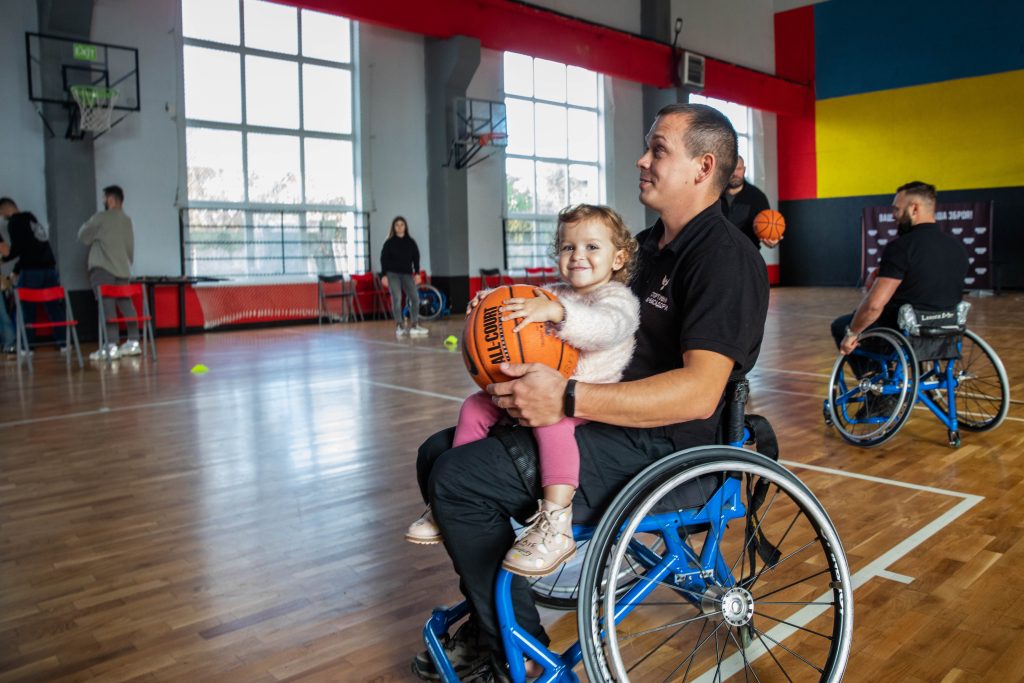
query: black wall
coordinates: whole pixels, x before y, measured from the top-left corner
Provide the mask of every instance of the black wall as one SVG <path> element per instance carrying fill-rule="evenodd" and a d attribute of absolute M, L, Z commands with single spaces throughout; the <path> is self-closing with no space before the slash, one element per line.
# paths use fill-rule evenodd
<path fill-rule="evenodd" d="M 891 204 L 893 194 L 807 200 L 781 201 L 778 209 L 786 218 L 787 228 L 785 238 L 780 247 L 780 277 L 782 285 L 805 286 L 857 286 L 860 272 L 861 212 L 867 206 Z M 939 202 L 963 202 L 994 201 L 993 259 L 997 288 L 1024 289 L 1024 186 L 981 190 L 939 191 Z"/>

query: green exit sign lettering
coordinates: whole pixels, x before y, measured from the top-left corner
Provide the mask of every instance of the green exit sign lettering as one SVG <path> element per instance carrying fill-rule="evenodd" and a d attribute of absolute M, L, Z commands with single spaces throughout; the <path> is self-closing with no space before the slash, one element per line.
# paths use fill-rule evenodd
<path fill-rule="evenodd" d="M 76 60 L 87 61 L 97 61 L 97 48 L 95 45 L 80 43 L 73 43 L 73 55 Z"/>

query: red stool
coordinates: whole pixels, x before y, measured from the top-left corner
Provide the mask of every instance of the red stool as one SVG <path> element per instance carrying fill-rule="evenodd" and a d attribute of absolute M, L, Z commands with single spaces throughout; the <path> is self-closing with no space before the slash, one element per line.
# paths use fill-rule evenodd
<path fill-rule="evenodd" d="M 29 371 L 33 370 L 27 330 L 64 328 L 66 349 L 73 343 L 79 366 L 84 367 L 77 335 L 77 322 L 74 318 L 69 298 L 65 289 L 61 286 L 37 289 L 23 287 L 15 288 L 17 327 L 17 357 L 19 370 L 23 359 L 27 362 Z M 61 300 L 65 302 L 65 321 L 61 322 L 57 321 L 25 323 L 22 303 L 33 305 Z M 68 368 L 71 361 L 69 350 L 65 355 Z"/>

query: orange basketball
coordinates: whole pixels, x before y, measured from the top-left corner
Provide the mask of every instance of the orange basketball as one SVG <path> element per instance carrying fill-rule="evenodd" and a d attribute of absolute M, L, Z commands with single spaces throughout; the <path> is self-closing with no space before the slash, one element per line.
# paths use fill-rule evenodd
<path fill-rule="evenodd" d="M 512 297 L 529 298 L 541 295 L 557 301 L 556 296 L 550 292 L 525 285 L 500 286 L 486 296 L 475 308 L 467 318 L 462 341 L 463 359 L 472 378 L 483 389 L 489 384 L 511 380 L 499 370 L 499 365 L 504 362 L 527 363 L 541 363 L 557 370 L 566 377 L 571 377 L 578 361 L 578 352 L 546 329 L 545 323 L 530 323 L 518 333 L 512 331 L 517 324 L 516 320 L 502 321 L 501 307 L 504 301 Z"/>
<path fill-rule="evenodd" d="M 786 227 L 785 220 L 779 212 L 769 209 L 758 212 L 753 224 L 755 234 L 759 239 L 767 241 L 776 241 L 780 239 L 784 233 Z"/>

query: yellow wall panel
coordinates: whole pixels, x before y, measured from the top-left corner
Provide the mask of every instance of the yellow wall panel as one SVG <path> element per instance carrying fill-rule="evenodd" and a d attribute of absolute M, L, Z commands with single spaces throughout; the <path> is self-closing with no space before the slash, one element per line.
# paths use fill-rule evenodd
<path fill-rule="evenodd" d="M 939 190 L 975 189 L 1024 185 L 1024 69 L 999 74 L 823 100 L 816 102 L 817 177 L 819 198 L 888 193 L 909 180 L 921 180 L 935 184 Z M 780 149 L 780 159 L 784 163 L 785 151 Z"/>

